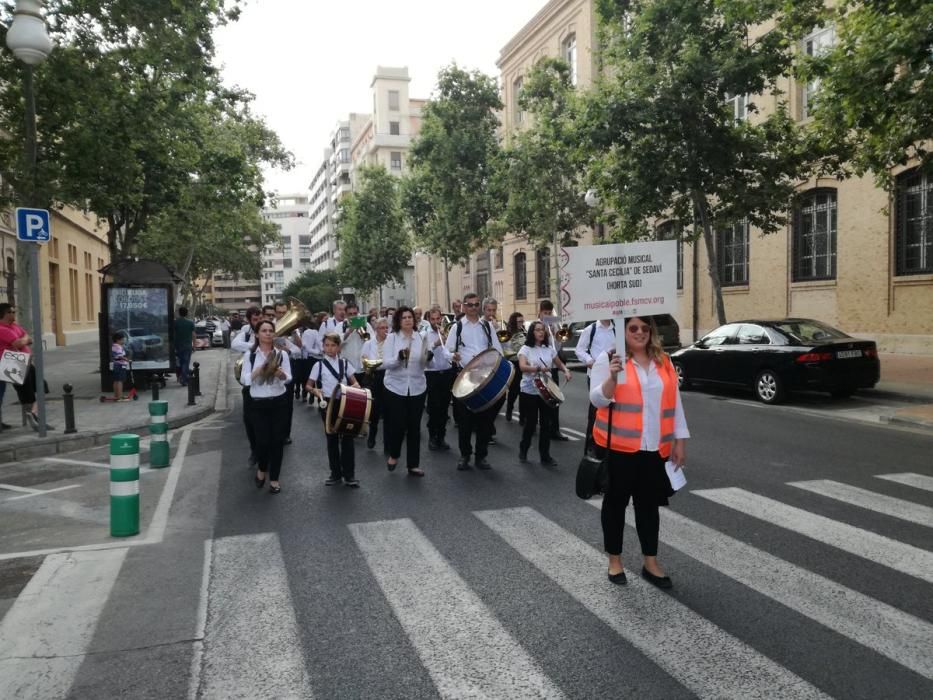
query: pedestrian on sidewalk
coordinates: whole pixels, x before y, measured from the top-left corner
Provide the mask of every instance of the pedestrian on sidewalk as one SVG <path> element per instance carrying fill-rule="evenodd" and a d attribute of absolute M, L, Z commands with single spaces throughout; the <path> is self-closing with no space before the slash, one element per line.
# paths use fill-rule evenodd
<path fill-rule="evenodd" d="M 16 310 L 14 306 L 8 303 L 1 303 L 0 308 L 0 355 L 7 350 L 15 351 L 30 355 L 33 341 L 25 329 L 16 323 Z M 37 431 L 39 424 L 37 412 L 36 389 L 36 377 L 34 365 L 30 362 L 26 376 L 22 384 L 14 384 L 14 388 L 17 394 L 21 405 L 28 406 L 27 417 L 32 428 Z M 0 382 L 0 407 L 5 392 L 6 382 Z M 0 421 L 3 429 L 8 429 L 12 426 L 4 424 Z M 46 428 L 51 429 L 50 425 L 46 422 Z M 48 394 L 47 384 L 45 390 Z"/>
<path fill-rule="evenodd" d="M 122 395 L 124 382 L 127 380 L 129 373 L 129 362 L 125 348 L 126 335 L 123 332 L 113 333 L 111 352 L 112 370 L 114 401 L 121 401 L 125 400 Z"/>
<path fill-rule="evenodd" d="M 189 366 L 193 348 L 195 324 L 188 317 L 188 309 L 182 305 L 178 310 L 178 315 L 174 323 L 174 338 L 178 379 L 182 386 L 187 386 L 189 378 Z"/>

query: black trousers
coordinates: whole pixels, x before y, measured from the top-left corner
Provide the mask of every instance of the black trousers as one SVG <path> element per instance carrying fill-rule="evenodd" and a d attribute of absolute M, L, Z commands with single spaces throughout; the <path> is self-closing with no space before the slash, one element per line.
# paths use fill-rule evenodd
<path fill-rule="evenodd" d="M 241 391 L 243 399 L 243 418 L 246 435 L 249 443 L 251 453 L 256 456 L 256 442 L 255 433 L 250 415 L 252 400 L 249 387 L 244 386 Z"/>
<path fill-rule="evenodd" d="M 610 451 L 608 458 L 609 486 L 603 500 L 601 515 L 605 551 L 609 554 L 618 555 L 622 552 L 626 509 L 630 499 L 634 502 L 636 528 L 644 556 L 656 556 L 659 536 L 659 505 L 667 505 L 667 498 L 660 491 L 659 473 L 666 480 L 664 461 L 658 452 L 639 451 L 632 453 Z"/>
<path fill-rule="evenodd" d="M 412 396 L 401 396 L 387 389 L 384 393 L 385 421 L 385 431 L 388 442 L 389 456 L 397 460 L 401 454 L 402 441 L 406 441 L 407 469 L 419 468 L 421 436 L 421 421 L 424 410 L 426 398 L 426 392 Z"/>
<path fill-rule="evenodd" d="M 249 419 L 255 438 L 255 453 L 259 471 L 268 472 L 271 481 L 278 481 L 283 458 L 284 443 L 287 429 L 286 418 L 293 399 L 288 391 L 282 395 L 271 398 L 251 398 L 248 411 Z"/>
<path fill-rule="evenodd" d="M 293 375 L 292 389 L 296 398 L 307 393 L 304 387 L 309 377 L 313 360 L 310 358 L 303 358 L 290 361 Z"/>
<path fill-rule="evenodd" d="M 370 421 L 368 427 L 369 442 L 374 443 L 379 431 L 379 420 L 383 419 L 383 449 L 387 452 L 389 448 L 385 408 L 385 393 L 384 382 L 385 370 L 377 370 L 370 374 L 364 373 L 355 375 L 361 386 L 370 390 L 372 398 L 372 403 L 370 413 Z"/>
<path fill-rule="evenodd" d="M 330 471 L 333 478 L 342 478 L 347 481 L 355 478 L 355 457 L 354 436 L 347 434 L 333 434 L 325 433 Z M 319 409 L 322 421 L 326 424 L 326 409 Z"/>
<path fill-rule="evenodd" d="M 538 433 L 538 448 L 541 459 L 546 459 L 550 457 L 550 445 L 553 428 L 553 422 L 556 409 L 548 404 L 538 395 L 521 393 L 519 398 L 520 406 L 524 414 L 525 418 L 520 445 L 520 451 L 527 452 L 530 447 L 532 438 L 535 431 L 535 426 L 540 423 L 540 429 Z"/>
<path fill-rule="evenodd" d="M 294 399 L 295 381 L 285 384 L 286 396 L 288 399 L 285 421 L 286 431 L 285 437 L 290 439 L 293 416 L 294 404 Z"/>
<path fill-rule="evenodd" d="M 488 453 L 488 444 L 492 433 L 493 423 L 499 408 L 500 402 L 482 412 L 476 413 L 469 410 L 461 401 L 454 400 L 454 415 L 458 428 L 458 440 L 460 453 L 462 458 L 469 458 L 474 452 L 472 444 L 472 435 L 476 433 L 475 457 L 477 461 L 484 459 Z"/>
<path fill-rule="evenodd" d="M 559 432 L 559 406 L 553 409 L 553 420 L 551 426 L 551 435 L 556 436 Z M 552 367 L 551 374 L 552 379 L 556 384 L 560 385 L 560 372 L 556 367 Z"/>
<path fill-rule="evenodd" d="M 511 361 L 515 367 L 514 373 L 507 392 L 506 415 L 508 419 L 511 419 L 516 401 L 518 400 L 520 392 L 520 386 L 522 375 L 519 369 L 517 360 Z M 519 414 L 520 420 L 524 415 L 522 401 L 518 401 L 519 405 Z"/>
<path fill-rule="evenodd" d="M 429 371 L 425 373 L 427 384 L 427 392 L 426 405 L 428 417 L 427 424 L 429 439 L 435 442 L 442 442 L 446 435 L 446 426 L 448 419 L 448 406 L 450 401 L 452 385 L 455 375 L 450 369 L 443 371 Z"/>

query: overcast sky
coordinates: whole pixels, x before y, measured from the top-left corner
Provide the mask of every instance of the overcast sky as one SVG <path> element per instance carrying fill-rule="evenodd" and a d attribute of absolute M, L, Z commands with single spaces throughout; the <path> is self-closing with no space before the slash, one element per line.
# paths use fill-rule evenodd
<path fill-rule="evenodd" d="M 499 78 L 495 63 L 503 46 L 546 4 L 545 0 L 374 0 L 250 0 L 239 21 L 216 32 L 217 57 L 226 83 L 244 88 L 255 94 L 254 111 L 263 117 L 297 159 L 297 167 L 289 172 L 268 171 L 266 187 L 281 192 L 305 192 L 321 157 L 329 135 L 338 120 L 350 112 L 370 112 L 372 103 L 370 85 L 377 65 L 409 67 L 411 97 L 431 97 L 438 71 L 453 60 L 466 69 L 477 69 Z"/>

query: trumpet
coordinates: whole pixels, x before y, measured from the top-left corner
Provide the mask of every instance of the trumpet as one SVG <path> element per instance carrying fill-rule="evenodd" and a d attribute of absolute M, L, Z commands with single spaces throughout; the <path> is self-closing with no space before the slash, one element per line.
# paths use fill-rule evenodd
<path fill-rule="evenodd" d="M 560 327 L 555 334 L 555 337 L 558 341 L 563 342 L 567 340 L 572 336 L 572 332 L 570 329 L 568 324 L 564 323 Z"/>
<path fill-rule="evenodd" d="M 359 336 L 362 340 L 367 341 L 370 339 L 370 333 L 364 328 L 357 328 L 357 332 Z"/>
<path fill-rule="evenodd" d="M 362 361 L 365 373 L 370 375 L 383 364 L 383 360 L 379 359 L 373 359 L 363 358 Z"/>
<path fill-rule="evenodd" d="M 506 327 L 504 322 L 500 321 L 501 328 L 495 332 L 500 343 L 505 343 L 509 341 L 512 337 L 512 333 Z"/>

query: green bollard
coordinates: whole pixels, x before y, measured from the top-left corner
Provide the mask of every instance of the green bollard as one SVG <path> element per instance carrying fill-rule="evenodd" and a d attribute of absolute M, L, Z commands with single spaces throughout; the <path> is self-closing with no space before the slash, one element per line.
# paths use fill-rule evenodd
<path fill-rule="evenodd" d="M 110 476 L 111 536 L 124 537 L 140 534 L 139 473 L 139 436 L 135 434 L 119 434 L 111 437 L 110 446 Z"/>
<path fill-rule="evenodd" d="M 164 468 L 170 465 L 170 448 L 168 440 L 168 426 L 167 421 L 168 401 L 162 400 L 149 402 L 150 426 L 150 451 L 149 456 L 151 468 Z"/>

